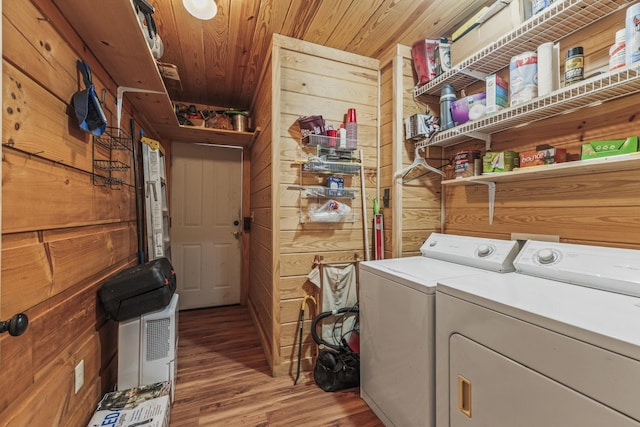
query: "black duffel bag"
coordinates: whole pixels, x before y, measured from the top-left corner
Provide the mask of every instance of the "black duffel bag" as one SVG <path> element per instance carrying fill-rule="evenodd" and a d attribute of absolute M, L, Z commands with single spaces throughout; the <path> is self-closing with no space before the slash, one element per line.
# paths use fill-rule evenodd
<path fill-rule="evenodd" d="M 327 349 L 320 350 L 316 360 L 314 371 L 314 378 L 317 385 L 323 390 L 328 392 L 332 392 L 359 386 L 360 382 L 360 361 L 358 353 L 352 351 L 344 340 L 340 345 L 329 343 L 321 338 L 317 332 L 318 323 L 323 319 L 333 316 L 350 313 L 358 313 L 358 307 L 348 307 L 339 309 L 335 312 L 325 312 L 321 313 L 313 319 L 311 330 L 312 336 L 315 342 L 319 345 L 323 345 Z"/>
<path fill-rule="evenodd" d="M 359 386 L 360 382 L 360 377 L 359 358 L 358 354 L 351 351 L 343 349 L 338 351 L 326 350 L 321 350 L 318 355 L 314 370 L 314 380 L 323 391 L 332 392 Z"/>

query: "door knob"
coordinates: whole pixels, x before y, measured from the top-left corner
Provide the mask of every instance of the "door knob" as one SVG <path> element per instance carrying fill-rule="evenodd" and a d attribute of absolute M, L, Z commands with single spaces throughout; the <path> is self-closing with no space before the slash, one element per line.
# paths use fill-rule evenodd
<path fill-rule="evenodd" d="M 27 330 L 28 324 L 28 319 L 27 315 L 23 313 L 20 313 L 13 316 L 10 320 L 4 321 L 0 321 L 0 334 L 8 331 L 11 336 L 19 336 L 23 334 Z"/>
<path fill-rule="evenodd" d="M 233 231 L 232 233 L 236 239 L 239 239 L 242 233 L 243 232 L 237 231 Z"/>

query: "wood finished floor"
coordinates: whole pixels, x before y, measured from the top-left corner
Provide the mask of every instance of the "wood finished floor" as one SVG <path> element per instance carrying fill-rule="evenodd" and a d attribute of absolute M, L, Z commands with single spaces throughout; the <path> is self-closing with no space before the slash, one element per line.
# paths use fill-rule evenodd
<path fill-rule="evenodd" d="M 289 376 L 272 378 L 255 329 L 246 308 L 238 306 L 185 311 L 179 313 L 179 333 L 178 368 L 174 402 L 171 412 L 171 427 L 216 426 L 338 426 L 371 427 L 383 425 L 360 397 L 358 388 L 332 393 L 323 392 L 314 382 L 311 372 L 303 372 L 297 385 L 293 386 L 293 378 Z"/>

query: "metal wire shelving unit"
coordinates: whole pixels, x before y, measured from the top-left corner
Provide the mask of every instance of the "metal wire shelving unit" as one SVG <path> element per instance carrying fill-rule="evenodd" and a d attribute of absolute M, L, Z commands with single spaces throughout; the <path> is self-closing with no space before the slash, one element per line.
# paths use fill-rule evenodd
<path fill-rule="evenodd" d="M 522 104 L 502 110 L 495 114 L 448 129 L 437 134 L 429 141 L 425 140 L 419 141 L 415 144 L 419 147 L 437 146 L 446 147 L 458 144 L 473 139 L 482 139 L 486 141 L 488 150 L 490 148 L 491 134 L 529 123 L 568 113 L 584 107 L 599 105 L 603 102 L 640 92 L 640 64 L 635 64 L 625 68 L 593 77 Z"/>
<path fill-rule="evenodd" d="M 522 25 L 466 59 L 456 66 L 422 86 L 415 87 L 413 92 L 414 98 L 423 95 L 439 95 L 443 84 L 451 83 L 458 91 L 509 65 L 511 58 L 516 55 L 526 51 L 535 51 L 540 44 L 557 41 L 631 4 L 634 0 L 567 0 L 556 2 L 546 9 L 526 21 Z"/>

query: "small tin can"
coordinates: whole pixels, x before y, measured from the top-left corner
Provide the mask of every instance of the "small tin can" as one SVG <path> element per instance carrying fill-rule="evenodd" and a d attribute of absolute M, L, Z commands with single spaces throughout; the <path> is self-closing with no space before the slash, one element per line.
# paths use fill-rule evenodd
<path fill-rule="evenodd" d="M 567 51 L 565 65 L 565 86 L 580 81 L 584 79 L 584 54 L 583 47 L 580 46 L 571 48 Z"/>

